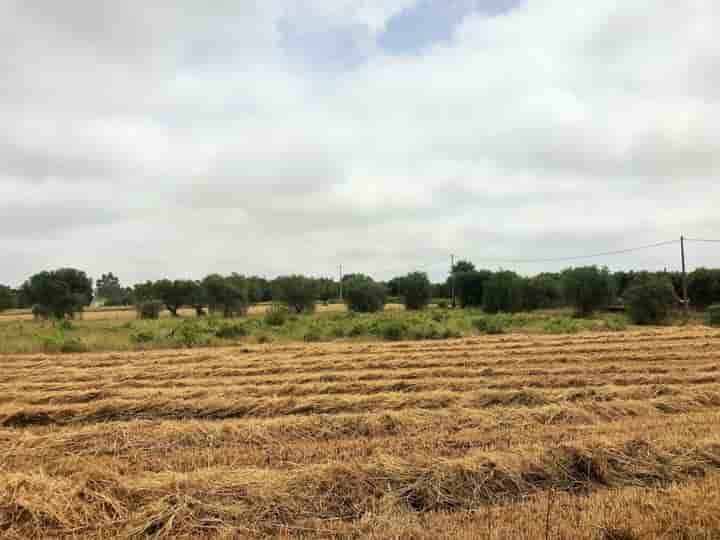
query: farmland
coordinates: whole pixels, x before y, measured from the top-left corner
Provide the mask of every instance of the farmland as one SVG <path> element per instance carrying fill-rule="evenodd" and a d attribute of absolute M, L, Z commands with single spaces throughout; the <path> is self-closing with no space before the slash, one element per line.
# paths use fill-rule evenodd
<path fill-rule="evenodd" d="M 242 343 L 229 347 L 63 354 L 4 354 L 0 374 L 0 537 L 141 538 L 571 538 L 715 538 L 720 532 L 720 330 L 706 327 L 688 326 L 559 335 L 516 333 L 433 341 L 362 341 Z"/>

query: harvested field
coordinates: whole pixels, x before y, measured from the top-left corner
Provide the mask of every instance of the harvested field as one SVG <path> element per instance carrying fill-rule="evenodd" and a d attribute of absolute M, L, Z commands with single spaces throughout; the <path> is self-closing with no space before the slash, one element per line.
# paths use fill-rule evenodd
<path fill-rule="evenodd" d="M 231 348 L 50 355 L 2 355 L 0 364 L 0 538 L 267 538 L 555 538 L 572 539 L 719 538 L 720 529 L 720 330 L 702 327 L 565 335 L 510 335 L 438 341 L 245 344 Z"/>

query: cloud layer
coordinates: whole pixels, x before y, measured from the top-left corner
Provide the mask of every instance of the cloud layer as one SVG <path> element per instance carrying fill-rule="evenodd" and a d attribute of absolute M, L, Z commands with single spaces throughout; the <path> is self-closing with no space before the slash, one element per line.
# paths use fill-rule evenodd
<path fill-rule="evenodd" d="M 199 277 L 212 271 L 274 275 L 291 272 L 331 275 L 338 266 L 384 278 L 419 268 L 442 280 L 450 252 L 492 268 L 504 265 L 527 273 L 562 268 L 564 263 L 502 264 L 503 260 L 555 257 L 623 248 L 687 235 L 720 238 L 720 60 L 716 42 L 720 5 L 712 0 L 599 2 L 547 1 L 313 0 L 296 9 L 282 0 L 242 3 L 68 1 L 61 4 L 7 0 L 0 5 L 0 282 L 17 284 L 34 271 L 62 265 L 78 266 L 95 275 L 112 270 L 126 282 L 169 276 Z M 676 246 L 589 261 L 614 267 L 677 268 Z M 688 255 L 691 266 L 720 264 L 709 246 L 696 244 Z"/>

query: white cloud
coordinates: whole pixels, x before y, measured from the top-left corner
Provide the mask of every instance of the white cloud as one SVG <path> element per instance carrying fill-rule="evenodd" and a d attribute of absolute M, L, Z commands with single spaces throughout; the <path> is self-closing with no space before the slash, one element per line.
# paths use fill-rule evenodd
<path fill-rule="evenodd" d="M 494 267 L 497 259 L 521 259 L 608 250 L 690 234 L 720 237 L 716 176 L 720 166 L 720 64 L 714 41 L 720 19 L 720 4 L 709 0 L 662 3 L 647 1 L 577 3 L 570 0 L 530 1 L 501 16 L 466 16 L 451 41 L 409 56 L 391 56 L 372 46 L 363 62 L 341 72 L 314 71 L 308 60 L 296 65 L 277 32 L 289 20 L 303 32 L 341 32 L 362 26 L 372 42 L 393 16 L 412 6 L 412 0 L 389 2 L 355 0 L 204 5 L 188 2 L 90 2 L 75 0 L 60 6 L 7 1 L 0 4 L 0 182 L 0 282 L 16 283 L 42 267 L 73 263 L 95 274 L 112 269 L 128 282 L 163 275 L 200 275 L 212 271 L 333 273 L 337 263 L 383 277 L 425 265 L 439 279 L 450 251 Z M 664 250 L 594 262 L 616 265 L 678 266 L 675 253 Z M 691 264 L 716 264 L 707 248 L 696 247 Z M 538 264 L 517 268 L 532 271 L 563 266 Z"/>

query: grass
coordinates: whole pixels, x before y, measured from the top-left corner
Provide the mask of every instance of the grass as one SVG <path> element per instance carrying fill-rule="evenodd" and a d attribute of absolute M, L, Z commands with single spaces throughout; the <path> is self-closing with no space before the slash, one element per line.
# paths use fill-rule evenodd
<path fill-rule="evenodd" d="M 278 307 L 270 307 L 268 312 L 258 311 L 246 318 L 226 320 L 211 317 L 202 319 L 186 316 L 180 319 L 164 318 L 157 320 L 100 319 L 97 312 L 93 317 L 66 323 L 39 322 L 30 320 L 19 320 L 8 317 L 0 318 L 0 354 L 22 353 L 168 349 L 203 346 L 224 346 L 241 343 L 290 342 L 294 341 L 321 342 L 341 339 L 364 340 L 433 340 L 505 333 L 564 334 L 586 331 L 625 330 L 628 324 L 623 316 L 601 313 L 591 319 L 573 319 L 564 311 L 487 315 L 477 310 L 453 310 L 433 308 L 418 312 L 407 312 L 395 309 L 376 314 L 355 314 L 335 309 L 308 315 L 293 315 Z"/>
<path fill-rule="evenodd" d="M 415 538 L 566 539 L 716 538 L 720 533 L 720 371 L 718 365 L 719 329 L 697 326 L 671 327 L 555 334 L 545 329 L 562 315 L 495 315 L 489 324 L 504 324 L 505 334 L 479 334 L 474 322 L 486 315 L 430 312 L 419 314 L 299 317 L 278 327 L 270 344 L 255 344 L 256 321 L 141 321 L 126 329 L 142 344 L 141 332 L 175 332 L 170 339 L 218 341 L 217 334 L 232 334 L 243 346 L 165 350 L 2 355 L 0 375 L 0 538 Z M 396 324 L 404 329 L 451 326 L 470 333 L 460 339 L 419 341 L 384 340 L 382 330 Z M 379 333 L 375 341 L 347 339 L 305 343 L 292 337 L 360 324 Z M 50 330 L 88 338 L 84 325 L 100 321 L 76 321 L 71 328 Z M 579 324 L 607 325 L 605 317 Z M 199 336 L 197 325 L 214 329 Z"/>

